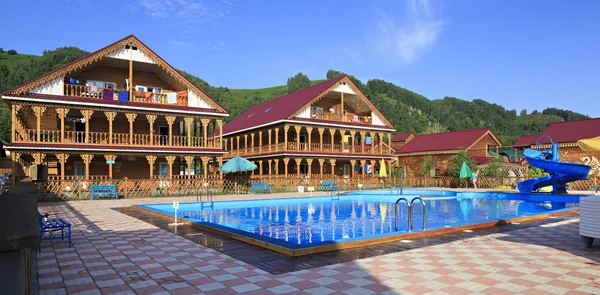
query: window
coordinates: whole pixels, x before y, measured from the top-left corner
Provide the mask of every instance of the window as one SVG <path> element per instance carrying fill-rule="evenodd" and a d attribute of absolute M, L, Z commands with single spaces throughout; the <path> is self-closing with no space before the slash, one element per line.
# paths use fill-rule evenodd
<path fill-rule="evenodd" d="M 74 161 L 74 175 L 77 176 L 85 176 L 85 169 L 86 167 L 84 163 L 80 161 L 76 161 L 75 163 Z"/>
<path fill-rule="evenodd" d="M 345 164 L 343 167 L 344 176 L 345 175 L 350 175 L 351 173 L 351 166 L 349 164 Z"/>
<path fill-rule="evenodd" d="M 159 172 L 160 176 L 168 176 L 169 172 L 169 167 L 168 163 L 163 163 L 165 162 L 161 163 L 160 164 Z"/>
<path fill-rule="evenodd" d="M 161 93 L 162 93 L 162 89 L 161 87 L 147 86 L 143 86 L 137 85 L 136 88 L 137 91 L 144 92 Z"/>
<path fill-rule="evenodd" d="M 114 82 L 103 81 L 93 80 L 89 80 L 86 82 L 88 86 L 95 86 L 101 88 L 116 89 L 116 83 Z"/>
<path fill-rule="evenodd" d="M 435 171 L 435 175 L 436 177 L 441 176 L 441 174 L 440 169 L 436 168 Z"/>

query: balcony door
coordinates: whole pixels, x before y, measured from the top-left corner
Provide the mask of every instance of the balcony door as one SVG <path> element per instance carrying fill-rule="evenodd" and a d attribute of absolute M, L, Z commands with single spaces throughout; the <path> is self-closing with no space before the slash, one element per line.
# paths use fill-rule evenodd
<path fill-rule="evenodd" d="M 169 167 L 168 163 L 162 162 L 161 161 L 159 168 L 159 172 L 160 178 L 167 178 L 169 174 Z"/>
<path fill-rule="evenodd" d="M 307 150 L 307 136 L 305 135 L 300 135 L 300 147 L 297 148 L 300 150 Z"/>
<path fill-rule="evenodd" d="M 160 126 L 159 129 L 159 145 L 164 146 L 168 145 L 169 130 L 168 126 Z"/>
<path fill-rule="evenodd" d="M 350 164 L 344 164 L 343 168 L 343 172 L 345 176 L 350 176 L 351 174 L 351 169 L 352 169 Z"/>
<path fill-rule="evenodd" d="M 84 143 L 86 142 L 85 135 L 85 127 L 87 123 L 84 121 L 75 121 L 74 124 L 74 130 L 75 132 L 74 137 L 74 141 L 77 143 Z"/>
<path fill-rule="evenodd" d="M 80 161 L 75 161 L 74 164 L 74 176 L 83 177 L 85 176 L 85 170 L 86 168 L 84 162 Z"/>

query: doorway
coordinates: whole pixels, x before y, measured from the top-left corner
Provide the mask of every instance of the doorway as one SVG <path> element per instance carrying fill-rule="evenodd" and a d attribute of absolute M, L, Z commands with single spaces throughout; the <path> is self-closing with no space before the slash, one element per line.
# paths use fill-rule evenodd
<path fill-rule="evenodd" d="M 74 139 L 73 139 L 75 143 L 86 143 L 85 138 L 86 122 L 76 121 L 74 123 L 74 131 L 75 131 L 74 135 Z"/>
<path fill-rule="evenodd" d="M 159 145 L 160 145 L 164 146 L 168 144 L 169 130 L 168 126 L 160 126 L 159 129 Z"/>

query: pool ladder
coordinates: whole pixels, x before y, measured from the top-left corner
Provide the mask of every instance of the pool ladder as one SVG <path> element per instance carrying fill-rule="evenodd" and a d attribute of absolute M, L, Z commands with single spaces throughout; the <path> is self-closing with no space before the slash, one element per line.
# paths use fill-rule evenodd
<path fill-rule="evenodd" d="M 408 226 L 407 231 L 412 233 L 413 225 L 413 204 L 415 200 L 419 200 L 423 206 L 423 231 L 427 230 L 426 227 L 427 214 L 426 213 L 426 205 L 421 197 L 417 197 L 413 198 L 410 202 L 406 198 L 402 197 L 397 200 L 395 204 L 395 231 L 398 231 L 399 219 L 399 203 L 403 201 L 407 203 L 408 209 Z"/>
<path fill-rule="evenodd" d="M 204 201 L 202 200 L 203 194 L 202 195 L 203 190 L 201 188 L 199 196 L 197 196 L 197 202 L 199 202 L 201 206 L 201 209 L 204 209 L 204 207 L 210 208 L 214 209 L 213 194 L 213 190 L 207 185 L 205 185 L 206 191 L 206 201 Z M 205 204 L 206 202 L 206 206 Z"/>
<path fill-rule="evenodd" d="M 331 200 L 338 200 L 339 202 L 340 191 L 338 186 L 337 189 L 328 189 L 326 194 L 331 196 Z"/>

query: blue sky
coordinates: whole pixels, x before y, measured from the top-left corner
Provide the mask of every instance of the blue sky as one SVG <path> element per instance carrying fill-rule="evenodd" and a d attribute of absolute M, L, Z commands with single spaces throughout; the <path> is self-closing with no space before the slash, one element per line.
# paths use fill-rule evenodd
<path fill-rule="evenodd" d="M 91 52 L 129 34 L 134 34 L 174 66 L 196 75 L 212 84 L 236 88 L 257 88 L 285 84 L 287 78 L 299 72 L 305 73 L 312 79 L 323 79 L 327 70 L 332 68 L 355 75 L 364 82 L 373 78 L 384 79 L 433 99 L 451 96 L 469 100 L 480 98 L 520 111 L 556 107 L 575 110 L 591 116 L 600 116 L 600 1 L 512 0 L 460 0 L 452 1 L 432 0 L 362 1 L 196 0 L 160 0 L 102 1 L 71 0 L 35 1 L 4 0 L 0 5 L 5 25 L 0 44 L 5 50 L 13 48 L 22 53 L 41 54 L 43 50 L 73 45 Z"/>

